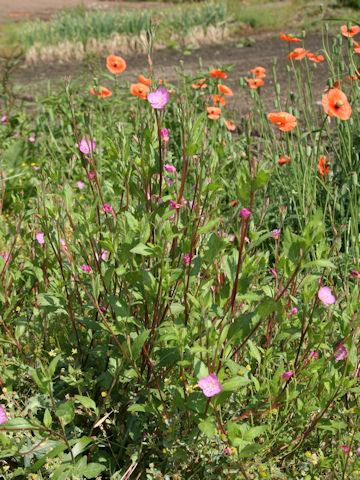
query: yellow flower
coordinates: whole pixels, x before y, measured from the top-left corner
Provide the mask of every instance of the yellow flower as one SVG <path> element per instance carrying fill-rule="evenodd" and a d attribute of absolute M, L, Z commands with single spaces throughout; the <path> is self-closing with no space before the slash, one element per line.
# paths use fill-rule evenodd
<path fill-rule="evenodd" d="M 77 354 L 78 352 L 76 348 L 72 348 L 72 354 Z"/>
<path fill-rule="evenodd" d="M 107 394 L 104 390 L 102 393 L 101 391 L 101 395 L 103 398 L 107 396 Z"/>
<path fill-rule="evenodd" d="M 240 375 L 242 375 L 244 373 L 243 370 L 239 369 L 237 373 Z"/>
<path fill-rule="evenodd" d="M 306 457 L 310 457 L 311 456 L 311 452 L 310 451 L 306 451 L 305 454 Z"/>
<path fill-rule="evenodd" d="M 249 372 L 251 370 L 251 366 L 249 365 L 247 365 L 246 368 Z"/>
<path fill-rule="evenodd" d="M 23 162 L 22 165 L 22 167 L 26 167 L 27 165 L 27 163 Z"/>
<path fill-rule="evenodd" d="M 18 312 L 22 309 L 20 308 L 22 307 L 18 306 L 14 309 Z"/>

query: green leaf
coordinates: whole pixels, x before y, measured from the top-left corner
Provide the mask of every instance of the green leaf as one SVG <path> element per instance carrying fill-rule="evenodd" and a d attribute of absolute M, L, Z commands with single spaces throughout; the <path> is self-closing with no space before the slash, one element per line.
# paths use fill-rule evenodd
<path fill-rule="evenodd" d="M 51 414 L 49 410 L 50 409 L 46 409 L 44 415 L 43 422 L 45 427 L 50 428 L 52 424 L 52 419 Z"/>
<path fill-rule="evenodd" d="M 141 243 L 139 243 L 139 244 L 131 249 L 130 252 L 134 254 L 139 254 L 145 256 L 151 256 L 153 253 L 153 248 L 151 248 Z"/>
<path fill-rule="evenodd" d="M 27 420 L 23 418 L 16 418 L 8 420 L 0 425 L 0 430 L 16 430 L 29 429 L 36 428 L 32 423 Z"/>
<path fill-rule="evenodd" d="M 51 379 L 55 371 L 57 364 L 61 357 L 61 355 L 57 355 L 55 358 L 54 357 L 48 367 L 48 374 Z"/>
<path fill-rule="evenodd" d="M 261 355 L 259 350 L 251 340 L 248 340 L 247 344 L 248 344 L 250 351 L 250 355 L 254 358 L 255 358 L 260 365 L 261 362 Z"/>
<path fill-rule="evenodd" d="M 54 295 L 46 294 L 39 294 L 38 297 L 38 307 L 43 309 L 48 312 L 57 313 L 63 313 L 67 314 L 68 313 L 65 306 L 64 300 Z"/>
<path fill-rule="evenodd" d="M 88 479 L 96 478 L 100 473 L 106 469 L 107 468 L 103 465 L 98 463 L 89 463 L 82 471 L 83 475 Z"/>
<path fill-rule="evenodd" d="M 270 171 L 268 170 L 260 170 L 257 174 L 252 184 L 252 187 L 253 191 L 254 191 L 262 187 L 266 184 L 268 180 L 270 175 Z"/>
<path fill-rule="evenodd" d="M 74 408 L 74 404 L 73 400 L 69 400 L 59 405 L 56 410 L 56 414 L 62 421 L 65 425 L 70 423 L 74 418 L 75 414 Z"/>
<path fill-rule="evenodd" d="M 237 389 L 250 383 L 250 379 L 244 376 L 235 376 L 229 379 L 224 381 L 222 384 L 222 391 L 225 392 L 233 392 L 237 390 Z"/>
<path fill-rule="evenodd" d="M 92 410 L 97 413 L 98 411 L 96 404 L 94 400 L 86 396 L 79 395 L 75 395 L 76 400 L 80 403 L 86 408 L 88 408 Z"/>
<path fill-rule="evenodd" d="M 229 422 L 227 425 L 228 437 L 231 445 L 235 447 L 242 446 L 243 446 L 244 443 L 242 439 L 242 434 L 241 430 L 240 425 L 237 424 L 233 422 Z"/>
<path fill-rule="evenodd" d="M 212 439 L 214 437 L 215 433 L 215 426 L 213 422 L 213 421 L 210 420 L 210 418 L 208 418 L 204 421 L 200 422 L 198 426 L 200 431 L 204 433 L 210 439 Z"/>
<path fill-rule="evenodd" d="M 256 426 L 251 428 L 247 431 L 246 432 L 243 437 L 245 441 L 251 441 L 255 438 L 259 436 L 267 430 L 267 426 L 265 425 L 261 426 Z"/>
<path fill-rule="evenodd" d="M 85 436 L 83 436 L 72 448 L 72 452 L 74 457 L 75 457 L 82 453 L 86 448 L 92 441 L 92 438 Z"/>
<path fill-rule="evenodd" d="M 268 316 L 274 312 L 277 308 L 277 304 L 273 298 L 269 297 L 265 297 L 260 304 L 257 309 L 256 313 L 262 318 L 264 318 Z"/>
<path fill-rule="evenodd" d="M 150 333 L 150 330 L 145 330 L 139 334 L 132 343 L 131 348 L 131 352 L 134 359 L 136 359 L 139 355 L 142 349 L 142 347 L 147 339 Z"/>

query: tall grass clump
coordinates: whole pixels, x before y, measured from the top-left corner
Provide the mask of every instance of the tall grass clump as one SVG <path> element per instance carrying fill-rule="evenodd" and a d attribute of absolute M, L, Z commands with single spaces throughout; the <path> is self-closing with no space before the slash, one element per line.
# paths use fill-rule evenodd
<path fill-rule="evenodd" d="M 0 278 L 0 325 L 1 385 L 0 408 L 1 474 L 8 479 L 24 478 L 61 480 L 98 479 L 295 479 L 356 478 L 360 469 L 359 395 L 359 216 L 358 87 L 356 81 L 358 60 L 353 39 L 339 36 L 313 53 L 306 50 L 306 41 L 282 34 L 285 41 L 298 42 L 295 52 L 289 48 L 288 93 L 283 95 L 273 67 L 274 107 L 270 111 L 262 101 L 261 88 L 269 75 L 262 66 L 249 65 L 249 78 L 239 80 L 245 94 L 253 104 L 252 116 L 235 120 L 226 106 L 229 97 L 239 98 L 239 89 L 229 88 L 228 67 L 200 70 L 191 76 L 181 71 L 176 86 L 160 78 L 152 61 L 153 31 L 148 32 L 149 65 L 128 88 L 119 80 L 127 65 L 123 57 L 108 56 L 106 85 L 66 83 L 61 91 L 51 92 L 37 102 L 37 115 L 29 114 L 8 99 L 12 92 L 3 90 L 1 100 L 6 110 L 0 128 L 1 169 Z M 317 77 L 316 64 L 325 61 L 329 64 L 329 77 Z M 313 87 L 315 81 L 327 89 L 319 98 Z"/>
<path fill-rule="evenodd" d="M 223 41 L 228 35 L 227 25 L 229 21 L 225 5 L 218 3 L 205 3 L 190 8 L 176 7 L 157 14 L 151 10 L 125 12 L 114 9 L 110 11 L 90 10 L 83 8 L 61 11 L 49 22 L 38 20 L 27 23 L 21 32 L 27 63 L 47 62 L 57 60 L 65 61 L 82 59 L 89 53 L 100 55 L 111 48 L 115 51 L 120 51 L 124 54 L 136 52 L 145 53 L 146 49 L 145 33 L 149 26 L 151 16 L 155 17 L 161 42 L 157 43 L 157 49 L 168 45 L 183 45 L 189 42 L 194 45 L 216 41 Z"/>

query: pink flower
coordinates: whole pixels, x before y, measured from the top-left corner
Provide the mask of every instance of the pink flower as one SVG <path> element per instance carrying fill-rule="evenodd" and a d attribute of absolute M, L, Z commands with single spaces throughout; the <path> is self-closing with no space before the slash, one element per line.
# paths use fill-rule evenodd
<path fill-rule="evenodd" d="M 35 137 L 32 136 L 28 138 L 29 141 L 33 143 L 35 142 Z"/>
<path fill-rule="evenodd" d="M 82 265 L 81 268 L 84 272 L 89 273 L 91 272 L 91 267 L 87 265 Z"/>
<path fill-rule="evenodd" d="M 103 207 L 103 211 L 107 213 L 113 212 L 112 211 L 113 209 L 111 205 L 107 204 L 104 204 Z"/>
<path fill-rule="evenodd" d="M 242 209 L 241 209 L 240 213 L 242 217 L 242 218 L 246 218 L 250 216 L 251 215 L 251 211 L 247 210 L 249 209 L 244 208 Z"/>
<path fill-rule="evenodd" d="M 339 361 L 342 360 L 346 359 L 348 354 L 346 347 L 342 345 L 336 347 L 335 354 L 335 359 Z"/>
<path fill-rule="evenodd" d="M 164 177 L 166 182 L 167 182 L 168 185 L 170 185 L 175 182 L 168 177 L 166 176 Z"/>
<path fill-rule="evenodd" d="M 95 172 L 89 172 L 89 179 L 92 180 L 93 180 L 95 176 Z"/>
<path fill-rule="evenodd" d="M 164 169 L 168 172 L 174 173 L 176 172 L 176 168 L 173 166 L 169 164 L 165 164 L 164 167 Z"/>
<path fill-rule="evenodd" d="M 358 447 L 357 450 L 357 454 L 360 455 L 360 447 Z"/>
<path fill-rule="evenodd" d="M 190 263 L 191 259 L 193 258 L 193 254 L 184 254 L 184 260 L 186 264 Z"/>
<path fill-rule="evenodd" d="M 335 303 L 335 297 L 333 296 L 329 287 L 322 287 L 318 292 L 318 297 L 321 302 L 326 306 L 328 306 Z"/>
<path fill-rule="evenodd" d="M 231 453 L 231 449 L 228 447 L 226 447 L 223 452 L 225 455 L 230 455 Z"/>
<path fill-rule="evenodd" d="M 80 151 L 85 154 L 89 154 L 89 153 L 94 151 L 96 146 L 95 140 L 91 142 L 91 141 L 85 138 L 83 138 L 80 143 L 80 145 L 77 145 Z"/>
<path fill-rule="evenodd" d="M 37 240 L 39 244 L 44 244 L 45 242 L 44 237 L 44 233 L 42 232 L 37 232 L 36 237 Z"/>
<path fill-rule="evenodd" d="M 277 276 L 276 270 L 272 268 L 269 269 L 269 270 L 272 275 L 276 278 Z"/>
<path fill-rule="evenodd" d="M 292 377 L 293 376 L 293 372 L 291 371 L 286 371 L 288 372 L 284 372 L 280 377 L 280 378 L 287 379 Z"/>
<path fill-rule="evenodd" d="M 311 351 L 308 357 L 308 361 L 309 360 L 313 358 L 315 359 L 318 358 L 318 352 L 316 351 Z"/>
<path fill-rule="evenodd" d="M 7 415 L 5 410 L 1 404 L 0 407 L 0 424 L 4 423 L 7 419 Z"/>
<path fill-rule="evenodd" d="M 166 89 L 162 88 L 160 88 L 153 92 L 148 94 L 147 99 L 150 103 L 153 108 L 158 109 L 163 109 L 168 102 L 169 100 L 169 95 Z"/>
<path fill-rule="evenodd" d="M 184 205 L 182 204 L 180 204 L 173 200 L 170 200 L 170 209 L 177 209 L 184 208 Z"/>
<path fill-rule="evenodd" d="M 198 384 L 201 389 L 202 389 L 205 396 L 207 397 L 211 397 L 221 392 L 222 388 L 222 387 L 216 375 L 214 374 L 209 374 L 208 376 L 203 378 L 199 380 Z"/>
<path fill-rule="evenodd" d="M 85 187 L 85 183 L 81 181 L 77 182 L 77 185 L 80 190 L 81 190 Z"/>
<path fill-rule="evenodd" d="M 33 165 L 33 169 L 36 171 L 40 170 L 40 167 L 39 167 L 35 165 L 34 167 Z"/>
<path fill-rule="evenodd" d="M 298 309 L 296 307 L 292 309 L 289 313 L 289 315 L 294 315 L 298 313 Z"/>
<path fill-rule="evenodd" d="M 351 270 L 350 275 L 356 278 L 360 278 L 360 273 L 356 270 Z"/>
<path fill-rule="evenodd" d="M 102 260 L 106 260 L 107 258 L 108 251 L 107 251 L 103 249 L 101 249 L 101 258 Z M 95 251 L 95 257 L 98 262 L 99 260 L 99 256 Z"/>
<path fill-rule="evenodd" d="M 348 455 L 350 453 L 350 449 L 349 445 L 343 444 L 345 445 L 341 445 L 340 447 L 343 451 L 345 455 Z"/>
<path fill-rule="evenodd" d="M 281 229 L 274 229 L 276 230 L 272 230 L 272 232 L 271 237 L 277 239 L 279 238 L 281 231 Z"/>
<path fill-rule="evenodd" d="M 4 254 L 0 254 L 0 256 L 2 256 L 6 261 L 9 257 L 8 253 L 2 253 Z"/>
<path fill-rule="evenodd" d="M 169 140 L 169 129 L 163 128 L 161 128 L 161 136 L 163 139 L 165 143 L 166 144 Z"/>
<path fill-rule="evenodd" d="M 4 115 L 1 119 L 1 123 L 4 124 L 6 124 L 8 119 L 7 115 Z"/>

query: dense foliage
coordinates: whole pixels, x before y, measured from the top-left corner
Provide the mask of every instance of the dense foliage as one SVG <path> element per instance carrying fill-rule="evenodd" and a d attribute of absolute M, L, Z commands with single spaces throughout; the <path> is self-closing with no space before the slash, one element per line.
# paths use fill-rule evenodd
<path fill-rule="evenodd" d="M 1 147 L 0 300 L 1 407 L 0 412 L 1 472 L 8 479 L 156 479 L 355 478 L 360 469 L 358 319 L 359 293 L 359 88 L 356 79 L 358 62 L 356 46 L 346 26 L 330 47 L 326 41 L 319 55 L 306 51 L 300 38 L 289 56 L 289 97 L 282 97 L 274 68 L 274 109 L 266 112 L 261 97 L 261 83 L 269 80 L 270 73 L 252 64 L 248 79 L 240 78 L 240 87 L 253 103 L 252 116 L 234 120 L 226 109 L 227 98 L 240 94 L 226 85 L 230 70 L 225 66 L 202 71 L 191 77 L 179 71 L 179 82 L 174 86 L 159 78 L 150 61 L 150 70 L 129 88 L 119 80 L 127 62 L 112 55 L 108 60 L 103 86 L 66 83 L 64 90 L 49 92 L 28 110 L 19 108 L 9 90 L 2 91 Z M 328 61 L 329 78 L 318 78 L 316 64 Z M 312 82 L 322 82 L 325 91 L 322 99 L 313 97 Z M 153 45 L 151 30 L 148 34 L 150 59 Z M 298 40 L 288 35 L 289 45 Z"/>

